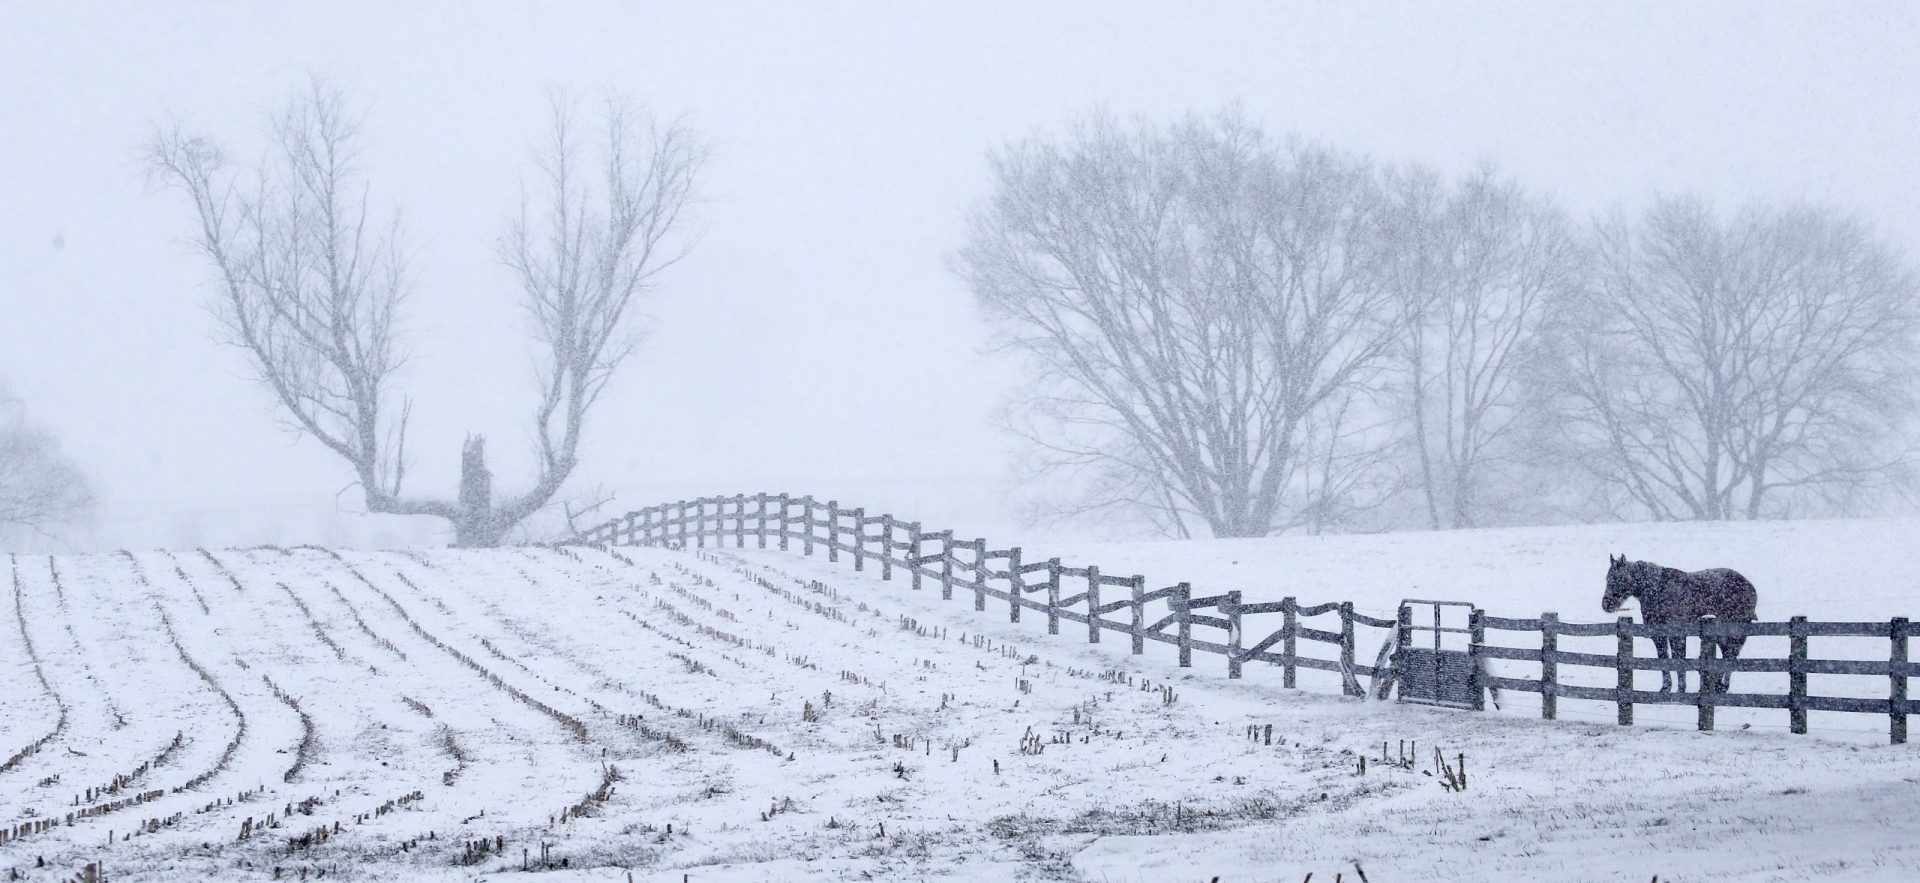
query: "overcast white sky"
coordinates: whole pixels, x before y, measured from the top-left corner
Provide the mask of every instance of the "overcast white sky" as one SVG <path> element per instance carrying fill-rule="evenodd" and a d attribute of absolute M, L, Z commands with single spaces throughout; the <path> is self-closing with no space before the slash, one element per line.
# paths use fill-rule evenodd
<path fill-rule="evenodd" d="M 345 465 L 282 428 L 236 352 L 213 343 L 206 270 L 183 243 L 189 218 L 177 194 L 148 186 L 137 153 L 151 123 L 172 113 L 236 146 L 255 144 L 261 112 L 313 73 L 327 74 L 368 108 L 369 177 L 404 210 L 419 288 L 409 326 L 416 482 L 452 490 L 461 435 L 487 433 L 499 486 L 520 485 L 530 468 L 524 417 L 533 397 L 510 276 L 492 259 L 551 86 L 622 90 L 700 130 L 715 149 L 701 187 L 703 240 L 650 307 L 651 338 L 594 414 L 578 486 L 602 481 L 629 507 L 681 496 L 783 489 L 820 494 L 941 524 L 999 522 L 1004 442 L 986 423 L 1010 369 L 978 354 L 985 338 L 968 294 L 945 268 L 969 206 L 987 192 L 986 150 L 1096 108 L 1160 117 L 1238 102 L 1261 123 L 1392 161 L 1418 160 L 1455 172 L 1487 158 L 1582 214 L 1670 189 L 1723 199 L 1809 197 L 1860 210 L 1910 252 L 1920 232 L 1920 7 L 1912 4 L 1353 4 L 941 3 L 116 4 L 0 2 L 0 377 L 98 482 L 104 507 L 87 546 L 425 539 L 410 528 L 366 524 Z"/>

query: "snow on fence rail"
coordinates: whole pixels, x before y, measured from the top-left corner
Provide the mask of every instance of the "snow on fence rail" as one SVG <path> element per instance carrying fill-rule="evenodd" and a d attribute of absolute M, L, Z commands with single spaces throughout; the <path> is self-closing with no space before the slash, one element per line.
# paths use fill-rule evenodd
<path fill-rule="evenodd" d="M 987 611 L 990 598 L 1006 604 L 1009 620 L 1020 623 L 1024 609 L 1045 617 L 1048 634 L 1059 634 L 1062 621 L 1086 625 L 1088 642 L 1100 643 L 1103 631 L 1124 633 L 1138 655 L 1149 640 L 1176 646 L 1180 667 L 1191 667 L 1193 651 L 1225 656 L 1227 678 L 1240 678 L 1245 661 L 1267 662 L 1281 668 L 1283 686 L 1294 688 L 1299 668 L 1338 673 L 1346 693 L 1359 694 L 1356 678 L 1380 673 L 1355 658 L 1356 627 L 1388 631 L 1400 651 L 1412 647 L 1410 608 L 1402 607 L 1396 620 L 1366 616 L 1347 601 L 1304 606 L 1291 596 L 1276 602 L 1243 603 L 1240 590 L 1196 597 L 1186 581 L 1149 591 L 1144 575 L 1104 575 L 1098 566 L 1068 567 L 1057 558 L 1028 562 L 1019 546 L 994 550 L 983 538 L 959 539 L 949 530 L 925 531 L 921 523 L 788 494 L 759 494 L 690 499 L 636 510 L 577 534 L 574 542 L 599 545 L 723 546 L 729 536 L 742 549 L 751 535 L 762 550 L 772 538 L 783 551 L 798 543 L 807 556 L 823 547 L 831 562 L 849 553 L 856 572 L 877 563 L 882 580 L 892 580 L 895 567 L 907 571 L 915 590 L 936 581 L 945 600 L 959 591 L 972 595 L 976 611 Z M 1886 715 L 1893 744 L 1907 741 L 1907 715 L 1920 713 L 1920 702 L 1908 697 L 1907 680 L 1920 674 L 1920 664 L 1909 659 L 1908 639 L 1920 631 L 1904 616 L 1884 622 L 1811 622 L 1799 615 L 1786 622 L 1714 621 L 1674 625 L 1634 624 L 1628 616 L 1606 623 L 1563 623 L 1550 611 L 1533 620 L 1496 617 L 1474 608 L 1467 627 L 1474 660 L 1503 660 L 1537 664 L 1538 678 L 1497 676 L 1475 666 L 1475 692 L 1487 688 L 1541 694 L 1542 717 L 1556 719 L 1558 697 L 1615 703 L 1619 725 L 1631 725 L 1636 703 L 1697 706 L 1698 728 L 1712 730 L 1717 707 L 1785 709 L 1792 733 L 1806 733 L 1808 711 Z M 1668 692 L 1635 689 L 1635 672 L 1695 672 L 1703 683 L 1727 683 L 1732 673 L 1785 673 L 1786 693 Z M 1810 659 L 1809 640 L 1814 637 L 1885 639 L 1887 659 Z M 1885 679 L 1888 698 L 1809 695 L 1808 675 L 1845 675 Z M 1786 658 L 1717 658 L 1707 639 L 1785 636 L 1790 646 Z M 1633 638 L 1701 637 L 1702 652 L 1691 660 L 1637 657 Z M 1249 646 L 1244 641 L 1244 617 L 1280 614 L 1281 627 Z M 1559 650 L 1559 638 L 1615 638 L 1611 654 Z M 1615 674 L 1612 686 L 1581 685 L 1563 677 L 1562 666 Z M 1539 635 L 1539 649 L 1487 643 L 1488 631 Z M 1308 627 L 1301 620 L 1330 615 L 1338 618 L 1338 631 Z M 1335 659 L 1301 654 L 1301 642 L 1335 648 Z"/>

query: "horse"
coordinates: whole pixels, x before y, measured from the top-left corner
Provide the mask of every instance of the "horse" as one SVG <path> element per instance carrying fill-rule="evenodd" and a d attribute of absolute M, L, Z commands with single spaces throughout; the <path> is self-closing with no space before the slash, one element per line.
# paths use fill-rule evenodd
<path fill-rule="evenodd" d="M 1689 572 L 1642 561 L 1628 561 L 1624 555 L 1611 556 L 1601 608 L 1610 613 L 1617 611 L 1629 596 L 1638 599 L 1643 622 L 1650 624 L 1697 624 L 1703 617 L 1712 616 L 1719 621 L 1754 622 L 1758 596 L 1752 583 L 1735 569 L 1719 568 Z M 1686 659 L 1686 636 L 1652 637 L 1659 658 Z M 1736 659 L 1746 636 L 1728 636 L 1715 639 L 1703 638 L 1702 655 L 1707 651 L 1706 640 L 1712 640 L 1721 649 L 1721 658 Z M 1710 690 L 1703 673 L 1702 692 L 1726 692 L 1730 674 Z M 1662 669 L 1662 693 L 1670 692 L 1668 672 Z M 1685 669 L 1679 671 L 1679 691 L 1685 693 Z"/>

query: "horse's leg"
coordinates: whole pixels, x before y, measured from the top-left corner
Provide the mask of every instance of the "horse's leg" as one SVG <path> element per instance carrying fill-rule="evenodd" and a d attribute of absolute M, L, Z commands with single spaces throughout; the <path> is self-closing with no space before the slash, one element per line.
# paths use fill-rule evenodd
<path fill-rule="evenodd" d="M 1685 660 L 1689 658 L 1687 652 L 1688 637 L 1681 635 L 1670 639 L 1673 643 L 1673 654 L 1676 659 Z M 1684 694 L 1686 692 L 1687 668 L 1683 666 L 1677 673 L 1679 692 Z M 1696 689 L 1704 688 L 1704 683 L 1696 684 Z M 1704 653 L 1704 646 L 1700 652 Z"/>
<path fill-rule="evenodd" d="M 1673 636 L 1665 639 L 1669 642 L 1668 651 L 1670 658 L 1683 661 L 1687 659 L 1687 638 L 1683 636 Z M 1677 684 L 1677 691 L 1682 694 L 1686 693 L 1687 669 L 1683 666 L 1675 670 L 1675 676 Z"/>
<path fill-rule="evenodd" d="M 1668 658 L 1668 652 L 1667 638 L 1657 636 L 1652 639 L 1656 655 L 1662 662 Z M 1670 673 L 1664 666 L 1660 672 L 1662 684 L 1659 692 L 1664 694 L 1671 692 L 1671 682 Z"/>
<path fill-rule="evenodd" d="M 1729 660 L 1737 659 L 1747 637 L 1743 635 L 1722 637 L 1719 642 L 1722 652 L 1722 658 Z M 1718 691 L 1722 693 L 1728 692 L 1732 673 L 1730 671 L 1719 679 Z"/>

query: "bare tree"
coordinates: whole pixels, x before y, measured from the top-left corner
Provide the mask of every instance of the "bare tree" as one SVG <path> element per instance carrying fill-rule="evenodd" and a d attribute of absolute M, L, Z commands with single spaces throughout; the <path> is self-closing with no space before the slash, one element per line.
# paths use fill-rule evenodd
<path fill-rule="evenodd" d="M 1414 167 L 1393 174 L 1389 188 L 1394 208 L 1385 215 L 1391 247 L 1387 261 L 1406 327 L 1399 349 L 1411 445 L 1418 459 L 1420 488 L 1429 524 L 1433 529 L 1481 526 L 1521 505 L 1523 454 L 1522 370 L 1537 353 L 1537 330 L 1580 276 L 1578 242 L 1561 212 L 1485 166 L 1451 185 L 1430 170 Z"/>
<path fill-rule="evenodd" d="M 71 461 L 61 452 L 57 441 L 48 431 L 29 422 L 20 402 L 0 390 L 0 530 L 23 530 L 46 535 L 53 527 L 83 519 L 93 511 L 94 500 L 88 482 Z"/>
<path fill-rule="evenodd" d="M 1346 506 L 1325 495 L 1350 493 L 1360 485 L 1315 470 L 1348 470 L 1366 460 L 1365 421 L 1347 410 L 1380 367 L 1396 326 L 1390 292 L 1377 272 L 1379 189 L 1376 171 L 1359 159 L 1309 145 L 1279 145 L 1234 115 L 1126 128 L 1101 115 L 1077 126 L 1064 142 L 1032 139 L 993 153 L 996 192 L 972 215 L 969 238 L 954 263 L 992 319 L 1002 348 L 1031 357 L 1033 382 L 1008 406 L 1008 424 L 1034 446 L 1039 473 L 1092 473 L 1096 479 L 1088 509 L 1122 506 L 1144 511 L 1170 533 L 1185 535 L 1194 523 L 1219 536 L 1259 536 L 1294 525 L 1325 524 Z"/>
<path fill-rule="evenodd" d="M 1699 199 L 1663 198 L 1634 224 L 1618 216 L 1596 227 L 1591 291 L 1555 330 L 1557 425 L 1578 462 L 1626 503 L 1660 519 L 1750 519 L 1803 514 L 1818 507 L 1843 513 L 1905 481 L 1912 460 L 1901 430 L 1914 413 L 1916 331 L 1920 329 L 1920 280 L 1899 252 L 1875 238 L 1865 223 L 1832 210 L 1812 206 L 1750 207 L 1723 219 Z"/>
<path fill-rule="evenodd" d="M 533 339 L 544 353 L 538 371 L 540 398 L 532 416 L 540 473 L 524 492 L 496 499 L 485 460 L 484 439 L 469 436 L 462 453 L 461 487 L 452 498 L 405 494 L 408 405 L 393 402 L 393 379 L 402 361 L 396 342 L 397 321 L 410 289 L 398 220 L 376 218 L 357 164 L 361 124 L 339 91 L 317 80 L 274 115 L 268 131 L 274 150 L 260 166 L 237 175 L 218 144 L 174 129 L 157 134 L 148 148 L 151 167 L 190 196 L 198 226 L 193 240 L 217 273 L 220 313 L 228 340 L 247 349 L 255 368 L 293 423 L 351 464 L 369 512 L 443 517 L 453 524 L 457 545 L 496 546 L 512 527 L 549 503 L 573 470 L 586 415 L 634 343 L 628 331 L 630 307 L 685 250 L 673 237 L 705 150 L 679 126 L 656 128 L 618 100 L 608 102 L 597 151 L 589 157 L 571 103 L 556 96 L 546 143 L 538 158 L 537 197 L 523 197 L 519 215 L 500 245 L 500 256 L 519 278 Z"/>

